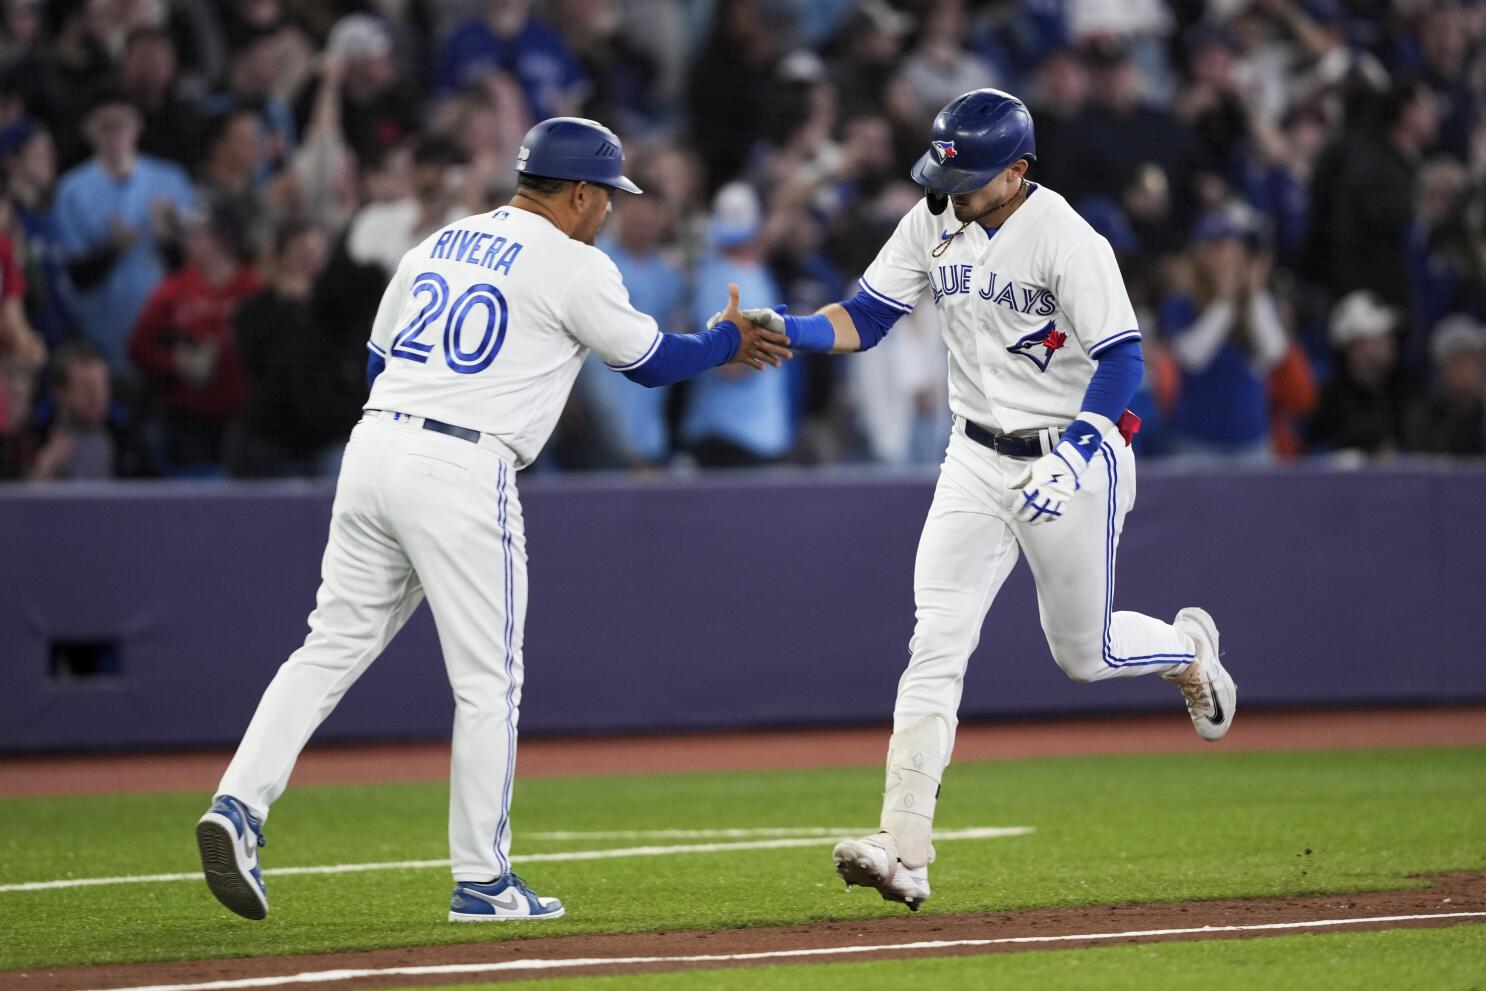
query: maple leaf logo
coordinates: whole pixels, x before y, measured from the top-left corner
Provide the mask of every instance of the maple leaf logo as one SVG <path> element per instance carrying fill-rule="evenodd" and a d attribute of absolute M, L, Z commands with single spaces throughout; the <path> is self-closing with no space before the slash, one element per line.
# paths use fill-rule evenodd
<path fill-rule="evenodd" d="M 1009 352 L 1023 356 L 1033 362 L 1041 372 L 1045 372 L 1056 352 L 1066 346 L 1067 334 L 1056 329 L 1052 320 L 1041 328 L 1020 338 L 1016 343 L 1007 348 Z"/>

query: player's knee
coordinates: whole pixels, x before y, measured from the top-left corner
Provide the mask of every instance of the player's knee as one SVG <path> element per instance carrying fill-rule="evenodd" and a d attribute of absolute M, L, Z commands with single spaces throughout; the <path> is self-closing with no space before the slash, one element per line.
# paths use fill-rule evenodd
<path fill-rule="evenodd" d="M 1048 639 L 1055 662 L 1072 681 L 1079 683 L 1088 683 L 1099 680 L 1108 674 L 1103 655 L 1102 644 L 1099 640 L 1082 640 L 1060 641 Z"/>
<path fill-rule="evenodd" d="M 964 610 L 929 608 L 921 607 L 918 611 L 916 627 L 910 642 L 910 650 L 914 658 L 949 657 L 967 655 L 972 652 L 978 641 L 980 617 Z"/>

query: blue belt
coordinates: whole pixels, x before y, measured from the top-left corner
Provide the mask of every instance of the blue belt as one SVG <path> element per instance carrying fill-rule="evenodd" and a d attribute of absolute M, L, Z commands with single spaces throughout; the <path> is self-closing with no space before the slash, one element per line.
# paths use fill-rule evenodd
<path fill-rule="evenodd" d="M 423 417 L 422 429 L 445 434 L 475 444 L 479 444 L 482 436 L 481 432 L 476 430 L 446 423 L 429 418 Z M 387 413 L 392 411 L 376 410 L 368 410 L 368 412 Z M 396 417 L 404 414 L 391 413 Z"/>
<path fill-rule="evenodd" d="M 1041 436 L 1036 434 L 1029 436 L 1015 436 L 998 432 L 979 425 L 967 419 L 964 423 L 966 436 L 975 441 L 1005 456 L 1017 458 L 1036 458 L 1041 456 L 1044 452 Z"/>

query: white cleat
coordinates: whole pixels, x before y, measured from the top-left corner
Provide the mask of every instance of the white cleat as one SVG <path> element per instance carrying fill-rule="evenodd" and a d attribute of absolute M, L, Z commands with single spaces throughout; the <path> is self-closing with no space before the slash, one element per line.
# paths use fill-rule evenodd
<path fill-rule="evenodd" d="M 1193 637 L 1197 644 L 1197 657 L 1182 672 L 1161 676 L 1177 684 L 1184 696 L 1189 714 L 1200 737 L 1209 742 L 1220 740 L 1231 727 L 1236 710 L 1236 683 L 1220 662 L 1219 633 L 1212 618 L 1203 608 L 1187 607 L 1178 612 L 1173 625 Z"/>
<path fill-rule="evenodd" d="M 836 871 L 849 887 L 855 885 L 877 889 L 884 900 L 901 902 L 914 912 L 931 896 L 926 867 L 908 869 L 870 836 L 859 840 L 844 840 L 835 847 L 833 854 Z"/>

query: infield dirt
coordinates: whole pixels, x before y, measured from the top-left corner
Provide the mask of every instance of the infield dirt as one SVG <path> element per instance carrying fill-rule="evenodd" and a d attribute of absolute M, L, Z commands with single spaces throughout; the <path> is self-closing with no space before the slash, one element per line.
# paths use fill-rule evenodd
<path fill-rule="evenodd" d="M 1123 905 L 969 915 L 911 915 L 900 910 L 880 919 L 779 927 L 638 934 L 534 938 L 501 942 L 319 955 L 195 961 L 65 969 L 48 972 L 0 973 L 0 987 L 44 991 L 123 988 L 295 975 L 319 971 L 395 968 L 518 961 L 746 954 L 779 951 L 944 941 L 1103 934 L 1218 926 L 1237 926 L 1486 911 L 1486 873 L 1437 876 L 1429 888 L 1339 895 Z M 549 971 L 527 969 L 502 973 L 369 976 L 317 985 L 341 989 L 403 988 L 418 985 L 525 980 L 541 977 L 648 972 L 750 965 L 748 961 L 685 962 L 596 965 Z M 887 949 L 794 961 L 864 960 L 1050 949 L 1050 944 L 1002 944 L 991 946 Z M 1244 931 L 1061 940 L 1051 945 L 1060 948 L 1155 941 L 1256 938 L 1266 932 Z M 1450 925 L 1462 920 L 1443 919 L 1352 924 L 1307 928 L 1305 932 L 1350 931 Z"/>

